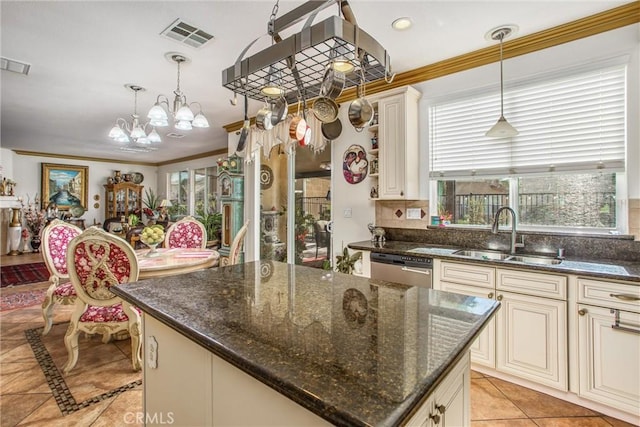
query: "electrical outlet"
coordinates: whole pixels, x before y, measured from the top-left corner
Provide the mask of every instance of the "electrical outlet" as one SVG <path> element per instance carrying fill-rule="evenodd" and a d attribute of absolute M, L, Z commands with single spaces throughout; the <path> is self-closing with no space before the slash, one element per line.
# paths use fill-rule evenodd
<path fill-rule="evenodd" d="M 344 211 L 344 218 L 351 218 L 352 216 L 352 209 L 350 208 L 345 208 Z"/>
<path fill-rule="evenodd" d="M 419 208 L 408 208 L 406 212 L 406 218 L 409 219 L 421 219 L 421 209 Z"/>

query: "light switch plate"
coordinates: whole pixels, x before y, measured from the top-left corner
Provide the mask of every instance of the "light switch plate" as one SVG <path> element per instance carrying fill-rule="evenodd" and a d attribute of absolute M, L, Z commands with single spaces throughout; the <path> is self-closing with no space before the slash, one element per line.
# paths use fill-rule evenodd
<path fill-rule="evenodd" d="M 149 336 L 147 340 L 148 342 L 148 361 L 147 366 L 152 369 L 157 369 L 158 344 L 154 336 Z"/>
<path fill-rule="evenodd" d="M 344 211 L 344 218 L 351 218 L 352 216 L 352 209 L 350 208 L 345 208 Z"/>
<path fill-rule="evenodd" d="M 406 215 L 407 219 L 421 219 L 421 209 L 419 208 L 408 208 L 406 212 Z"/>

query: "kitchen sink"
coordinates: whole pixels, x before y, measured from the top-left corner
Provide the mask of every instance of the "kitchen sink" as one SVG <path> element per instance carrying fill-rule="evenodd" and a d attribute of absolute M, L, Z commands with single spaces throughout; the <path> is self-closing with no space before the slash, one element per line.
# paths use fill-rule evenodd
<path fill-rule="evenodd" d="M 560 264 L 562 260 L 555 258 L 551 257 L 539 256 L 533 256 L 529 255 L 525 256 L 518 255 L 514 255 L 506 259 L 508 261 L 512 261 L 533 264 L 551 265 L 555 265 Z"/>
<path fill-rule="evenodd" d="M 506 260 L 511 255 L 496 251 L 478 250 L 460 250 L 453 253 L 455 255 L 465 256 L 483 259 L 492 260 Z"/>
<path fill-rule="evenodd" d="M 552 257 L 533 255 L 513 255 L 497 251 L 483 250 L 459 250 L 453 253 L 453 255 L 465 256 L 470 257 L 488 260 L 493 260 L 519 262 L 528 264 L 549 265 L 555 265 L 560 264 L 562 260 Z"/>

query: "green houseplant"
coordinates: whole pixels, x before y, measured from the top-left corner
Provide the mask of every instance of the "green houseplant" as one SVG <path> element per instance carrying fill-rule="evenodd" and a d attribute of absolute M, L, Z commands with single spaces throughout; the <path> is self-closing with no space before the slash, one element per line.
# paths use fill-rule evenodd
<path fill-rule="evenodd" d="M 222 213 L 218 212 L 215 212 L 204 215 L 202 221 L 206 231 L 207 235 L 207 241 L 219 241 L 221 237 L 222 223 Z"/>
<path fill-rule="evenodd" d="M 336 271 L 343 273 L 350 274 L 353 272 L 355 263 L 362 258 L 362 251 L 357 251 L 350 255 L 347 247 L 344 247 L 342 255 L 336 255 Z"/>

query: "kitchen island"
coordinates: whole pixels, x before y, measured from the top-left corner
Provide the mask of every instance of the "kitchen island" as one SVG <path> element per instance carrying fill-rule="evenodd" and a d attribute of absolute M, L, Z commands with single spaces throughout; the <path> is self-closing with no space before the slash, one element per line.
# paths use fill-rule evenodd
<path fill-rule="evenodd" d="M 259 261 L 116 286 L 113 292 L 144 310 L 144 402 L 147 424 L 159 424 L 170 419 L 177 425 L 327 425 L 420 425 L 430 420 L 443 421 L 450 402 L 449 419 L 468 420 L 469 346 L 498 309 L 500 303 L 487 299 L 401 285 L 271 261 Z M 449 385 L 452 375 L 460 382 L 441 393 L 446 402 L 434 402 L 434 393 Z"/>

